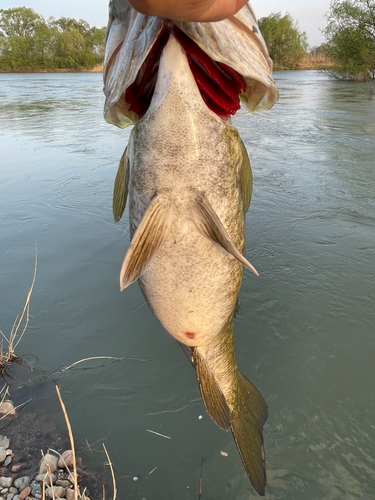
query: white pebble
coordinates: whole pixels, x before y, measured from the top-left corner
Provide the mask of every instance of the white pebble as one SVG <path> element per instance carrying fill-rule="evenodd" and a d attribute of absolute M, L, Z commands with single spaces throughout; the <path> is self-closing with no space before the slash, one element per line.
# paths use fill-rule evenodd
<path fill-rule="evenodd" d="M 136 476 L 134 478 L 133 476 L 133 481 L 138 481 L 139 478 Z"/>
<path fill-rule="evenodd" d="M 198 418 L 199 419 L 201 420 L 203 418 L 202 415 L 199 415 Z"/>

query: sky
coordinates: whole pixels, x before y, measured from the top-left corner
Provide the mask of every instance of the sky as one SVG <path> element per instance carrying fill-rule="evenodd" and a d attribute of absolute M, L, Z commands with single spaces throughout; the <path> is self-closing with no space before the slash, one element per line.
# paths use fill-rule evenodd
<path fill-rule="evenodd" d="M 308 42 L 311 47 L 318 45 L 324 41 L 324 38 L 319 30 L 325 26 L 325 15 L 329 9 L 330 0 L 252 0 L 251 3 L 258 18 L 267 16 L 273 12 L 282 12 L 282 14 L 289 12 L 298 24 L 300 29 L 308 34 Z M 93 26 L 101 27 L 107 25 L 107 18 L 108 0 L 0 0 L 0 8 L 4 9 L 9 8 L 23 6 L 32 8 L 38 13 L 42 15 L 46 18 L 53 16 L 57 18 L 62 17 L 69 17 L 86 20 Z"/>

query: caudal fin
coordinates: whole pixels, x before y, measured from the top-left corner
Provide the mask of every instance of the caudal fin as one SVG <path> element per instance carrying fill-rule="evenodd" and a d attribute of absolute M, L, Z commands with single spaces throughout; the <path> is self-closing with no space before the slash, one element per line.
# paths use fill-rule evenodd
<path fill-rule="evenodd" d="M 231 415 L 231 430 L 244 466 L 251 483 L 255 489 L 261 496 L 265 495 L 266 478 L 265 457 L 263 442 L 262 428 L 268 416 L 268 408 L 262 396 L 243 374 L 238 372 L 238 402 Z"/>
<path fill-rule="evenodd" d="M 227 375 L 231 369 L 235 372 L 237 381 L 237 397 L 234 399 L 235 403 L 228 404 L 213 372 L 207 364 L 205 357 L 200 352 L 199 348 L 194 347 L 189 350 L 184 348 L 185 353 L 193 363 L 202 398 L 208 413 L 218 426 L 224 430 L 231 430 L 245 469 L 252 485 L 259 494 L 264 496 L 266 483 L 265 454 L 264 455 L 262 428 L 268 416 L 268 408 L 261 394 L 237 368 L 234 358 L 229 359 Z M 233 328 L 228 331 L 233 335 Z"/>

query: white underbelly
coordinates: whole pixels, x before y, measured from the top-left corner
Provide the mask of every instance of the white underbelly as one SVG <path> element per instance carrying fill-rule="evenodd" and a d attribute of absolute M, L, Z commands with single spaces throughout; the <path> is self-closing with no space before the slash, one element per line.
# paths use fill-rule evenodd
<path fill-rule="evenodd" d="M 234 258 L 217 245 L 194 230 L 185 234 L 171 234 L 159 249 L 140 279 L 142 288 L 153 311 L 166 330 L 178 341 L 190 346 L 206 345 L 216 335 L 220 332 L 234 308 L 242 278 L 242 265 Z"/>

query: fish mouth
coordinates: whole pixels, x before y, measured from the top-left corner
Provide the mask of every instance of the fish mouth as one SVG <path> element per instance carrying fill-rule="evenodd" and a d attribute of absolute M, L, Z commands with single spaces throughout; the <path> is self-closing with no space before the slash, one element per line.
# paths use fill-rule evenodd
<path fill-rule="evenodd" d="M 186 53 L 190 69 L 194 78 L 202 98 L 208 108 L 224 120 L 229 119 L 230 115 L 234 115 L 240 107 L 240 94 L 246 90 L 246 81 L 241 75 L 227 65 L 213 60 L 189 37 L 174 24 L 170 23 L 164 26 L 141 67 L 134 82 L 126 90 L 124 98 L 129 110 L 135 113 L 140 119 L 146 113 L 150 105 L 154 92 L 157 79 L 160 59 L 163 50 L 168 41 L 171 34 L 175 37 Z"/>

